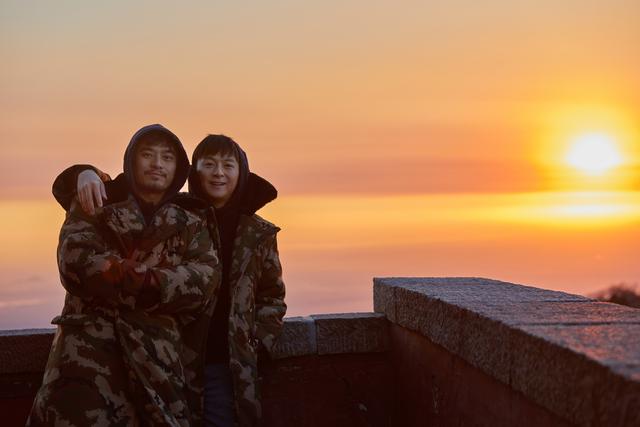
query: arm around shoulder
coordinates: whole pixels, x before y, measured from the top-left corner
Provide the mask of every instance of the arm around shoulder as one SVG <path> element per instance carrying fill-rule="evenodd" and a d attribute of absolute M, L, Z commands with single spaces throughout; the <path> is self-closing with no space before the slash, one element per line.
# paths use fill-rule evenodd
<path fill-rule="evenodd" d="M 90 170 L 94 171 L 102 181 L 109 181 L 111 177 L 92 165 L 78 164 L 67 168 L 56 177 L 52 186 L 52 194 L 61 207 L 67 211 L 70 209 L 73 200 L 76 195 L 78 177 L 83 171 Z"/>
<path fill-rule="evenodd" d="M 104 234 L 99 231 L 99 221 L 88 217 L 80 212 L 74 203 L 61 229 L 57 253 L 58 266 L 63 286 L 72 295 L 85 299 L 90 299 L 109 306 L 132 305 L 124 301 L 131 296 L 136 297 L 144 290 L 147 274 L 145 265 L 122 257 L 116 245 L 106 240 Z"/>

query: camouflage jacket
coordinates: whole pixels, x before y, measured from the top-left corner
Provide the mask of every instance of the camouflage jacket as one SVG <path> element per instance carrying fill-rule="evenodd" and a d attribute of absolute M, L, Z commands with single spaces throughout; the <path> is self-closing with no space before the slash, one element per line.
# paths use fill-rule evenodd
<path fill-rule="evenodd" d="M 137 425 L 184 426 L 198 424 L 201 404 L 202 351 L 220 277 L 220 266 L 209 233 L 201 216 L 174 203 L 168 203 L 159 208 L 147 226 L 136 202 L 130 197 L 126 200 L 106 206 L 95 220 L 83 215 L 79 208 L 69 211 L 61 231 L 58 249 L 58 264 L 62 283 L 67 291 L 63 312 L 52 322 L 58 325 L 42 384 L 34 402 L 28 425 L 66 425 L 133 426 Z"/>
<path fill-rule="evenodd" d="M 282 270 L 279 258 L 276 237 L 279 228 L 255 214 L 242 214 L 240 218 L 235 238 L 230 275 L 231 307 L 229 325 L 229 343 L 230 363 L 233 377 L 237 423 L 242 427 L 257 425 L 261 417 L 260 391 L 257 367 L 258 350 L 262 348 L 267 352 L 272 349 L 282 327 L 282 320 L 287 309 L 284 302 L 285 288 L 282 278 Z M 183 330 L 183 338 L 192 360 L 185 372 L 189 388 L 195 396 L 192 417 L 200 423 L 202 415 L 203 381 L 203 346 L 201 330 L 208 327 L 212 308 L 207 317 L 202 317 Z M 90 168 L 109 181 L 109 177 L 90 165 L 75 165 L 61 173 L 52 187 L 54 195 L 63 208 L 68 209 L 73 197 L 78 172 Z M 216 219 L 212 211 L 207 211 L 209 231 L 216 248 L 220 247 Z M 219 283 L 221 270 L 214 279 Z M 258 210 L 265 202 L 253 207 Z"/>
<path fill-rule="evenodd" d="M 241 215 L 234 244 L 232 264 L 230 274 L 231 308 L 229 322 L 229 340 L 230 364 L 234 387 L 237 424 L 242 427 L 258 425 L 261 416 L 260 391 L 258 373 L 258 352 L 261 347 L 268 352 L 272 349 L 281 330 L 286 309 L 284 301 L 285 289 L 282 279 L 282 270 L 278 253 L 276 234 L 280 229 L 254 213 L 253 215 Z M 216 226 L 210 220 L 210 227 Z"/>

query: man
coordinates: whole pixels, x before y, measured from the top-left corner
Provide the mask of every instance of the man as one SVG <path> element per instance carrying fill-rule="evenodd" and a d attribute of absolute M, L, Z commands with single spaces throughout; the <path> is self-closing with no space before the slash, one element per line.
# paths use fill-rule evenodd
<path fill-rule="evenodd" d="M 204 200 L 215 209 L 215 216 L 209 218 L 209 229 L 218 239 L 223 268 L 221 289 L 208 333 L 206 356 L 204 403 L 204 417 L 206 426 L 257 425 L 261 417 L 258 362 L 266 357 L 273 347 L 282 327 L 282 320 L 286 311 L 285 292 L 278 252 L 276 234 L 280 229 L 258 216 L 255 212 L 277 197 L 277 191 L 270 183 L 250 171 L 246 154 L 235 141 L 223 135 L 208 135 L 196 148 L 192 157 L 193 166 L 189 180 L 189 192 Z M 102 199 L 111 202 L 106 196 L 100 176 L 106 180 L 108 176 L 89 166 L 79 165 L 69 169 L 58 178 L 56 197 L 65 209 L 76 189 L 85 211 L 91 213 L 96 207 L 102 206 Z"/>
<path fill-rule="evenodd" d="M 34 402 L 27 425 L 120 426 L 140 425 L 189 426 L 198 423 L 199 389 L 189 372 L 202 369 L 201 351 L 219 281 L 219 264 L 206 224 L 200 214 L 203 205 L 193 198 L 177 194 L 189 175 L 189 162 L 181 143 L 175 135 L 159 124 L 141 128 L 133 137 L 124 155 L 124 173 L 117 186 L 106 188 L 111 202 L 93 217 L 86 216 L 73 205 L 62 227 L 58 249 L 58 262 L 61 280 L 67 292 L 62 314 L 52 321 L 58 325 L 42 384 Z"/>
<path fill-rule="evenodd" d="M 268 356 L 282 328 L 282 320 L 286 310 L 284 286 L 276 236 L 279 228 L 257 215 L 256 211 L 277 197 L 277 191 L 269 182 L 250 172 L 246 154 L 235 141 L 223 135 L 209 135 L 195 148 L 192 158 L 194 168 L 189 179 L 189 191 L 214 207 L 220 239 L 220 254 L 223 266 L 222 282 L 218 301 L 209 330 L 206 356 L 205 407 L 205 418 L 211 425 L 228 426 L 231 417 L 241 426 L 257 425 L 261 417 L 261 401 L 258 362 Z M 234 400 L 230 406 L 225 396 L 231 394 L 221 386 L 230 375 Z"/>

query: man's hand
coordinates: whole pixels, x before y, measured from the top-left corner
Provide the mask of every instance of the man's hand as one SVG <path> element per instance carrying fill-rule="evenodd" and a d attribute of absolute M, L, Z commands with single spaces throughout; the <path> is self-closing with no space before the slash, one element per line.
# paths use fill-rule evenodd
<path fill-rule="evenodd" d="M 95 215 L 95 208 L 103 206 L 103 199 L 106 200 L 107 198 L 106 192 L 104 184 L 98 175 L 93 170 L 89 169 L 83 171 L 78 175 L 77 184 L 77 196 L 83 210 L 83 211 L 89 215 Z"/>

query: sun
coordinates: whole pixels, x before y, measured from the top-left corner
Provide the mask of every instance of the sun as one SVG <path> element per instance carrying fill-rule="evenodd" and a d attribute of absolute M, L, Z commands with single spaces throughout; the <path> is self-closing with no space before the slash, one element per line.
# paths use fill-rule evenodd
<path fill-rule="evenodd" d="M 614 138 L 606 134 L 600 133 L 589 133 L 580 135 L 573 139 L 571 146 L 566 156 L 566 160 L 568 164 L 585 173 L 591 175 L 601 175 L 613 168 L 620 165 L 623 161 L 616 142 Z"/>

